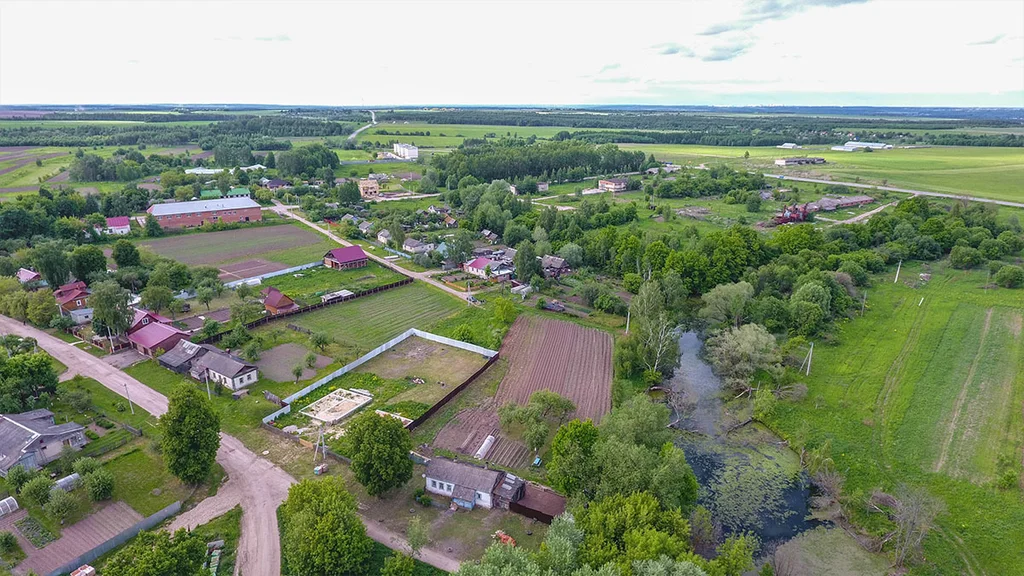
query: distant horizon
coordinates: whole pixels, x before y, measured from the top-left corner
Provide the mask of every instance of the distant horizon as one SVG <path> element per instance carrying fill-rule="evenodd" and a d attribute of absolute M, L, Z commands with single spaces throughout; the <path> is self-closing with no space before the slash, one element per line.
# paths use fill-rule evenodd
<path fill-rule="evenodd" d="M 612 102 L 601 103 L 529 104 L 510 103 L 482 104 L 450 103 L 402 103 L 357 105 L 345 104 L 302 104 L 212 101 L 206 102 L 196 101 L 192 102 L 134 102 L 58 103 L 51 102 L 11 103 L 0 103 L 0 109 L 27 110 L 51 108 L 179 108 L 226 107 L 257 109 L 287 109 L 300 108 L 368 110 L 460 108 L 566 110 L 589 109 L 673 109 L 704 108 L 739 109 L 746 108 L 861 109 L 976 110 L 1024 110 L 1024 102 L 1018 105 L 948 105 L 858 104 L 699 104 L 632 103 Z"/>

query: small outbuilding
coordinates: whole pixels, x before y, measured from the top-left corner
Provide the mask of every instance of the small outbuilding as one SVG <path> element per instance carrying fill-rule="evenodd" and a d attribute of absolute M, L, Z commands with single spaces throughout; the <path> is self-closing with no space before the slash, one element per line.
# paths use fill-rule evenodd
<path fill-rule="evenodd" d="M 296 310 L 300 307 L 289 297 L 273 286 L 269 286 L 260 291 L 263 297 L 263 301 L 266 311 L 272 315 L 276 315 Z"/>
<path fill-rule="evenodd" d="M 368 261 L 368 257 L 361 247 L 357 245 L 344 247 L 332 249 L 324 255 L 324 265 L 329 268 L 338 269 L 345 269 L 358 268 L 366 266 Z"/>

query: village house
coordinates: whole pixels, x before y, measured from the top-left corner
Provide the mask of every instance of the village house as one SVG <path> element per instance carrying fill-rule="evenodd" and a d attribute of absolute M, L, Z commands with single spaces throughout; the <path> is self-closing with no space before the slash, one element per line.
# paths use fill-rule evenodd
<path fill-rule="evenodd" d="M 361 179 L 358 183 L 360 194 L 360 196 L 364 198 L 376 196 L 380 193 L 380 188 L 379 183 L 375 180 L 367 179 Z"/>
<path fill-rule="evenodd" d="M 257 222 L 262 220 L 262 212 L 259 204 L 247 197 L 239 197 L 215 200 L 204 200 L 159 204 L 155 204 L 146 211 L 161 224 L 162 228 L 183 228 L 200 226 L 206 223 L 226 222 L 230 223 L 241 222 Z"/>
<path fill-rule="evenodd" d="M 333 249 L 324 255 L 324 265 L 329 268 L 340 269 L 360 268 L 366 266 L 368 261 L 368 257 L 359 245 L 351 246 Z"/>
<path fill-rule="evenodd" d="M 359 224 L 358 227 L 359 230 L 362 234 L 367 235 L 371 233 L 374 227 L 373 223 L 368 221 L 364 221 Z"/>
<path fill-rule="evenodd" d="M 37 272 L 24 268 L 19 268 L 16 274 L 18 281 L 23 284 L 38 282 L 42 280 L 42 276 Z"/>
<path fill-rule="evenodd" d="M 261 180 L 261 182 L 268 190 L 273 190 L 290 187 L 290 185 L 287 181 L 279 179 L 267 179 L 265 183 Z"/>
<path fill-rule="evenodd" d="M 291 298 L 284 294 L 274 287 L 269 286 L 260 291 L 263 298 L 263 302 L 266 311 L 272 315 L 276 315 L 297 310 L 299 307 Z"/>
<path fill-rule="evenodd" d="M 458 227 L 458 221 L 450 215 L 446 215 L 443 222 L 446 228 L 454 228 Z"/>
<path fill-rule="evenodd" d="M 171 320 L 167 318 L 148 310 L 136 308 L 132 322 L 127 331 L 128 334 L 133 333 L 146 326 L 152 323 L 170 324 Z"/>
<path fill-rule="evenodd" d="M 45 409 L 39 409 L 17 414 L 0 414 L 0 476 L 6 477 L 11 468 L 18 465 L 29 471 L 36 470 L 60 457 L 65 447 L 75 450 L 81 449 L 87 442 L 82 425 L 75 422 L 55 424 L 53 412 Z"/>
<path fill-rule="evenodd" d="M 546 255 L 541 258 L 541 265 L 544 277 L 547 278 L 558 278 L 565 274 L 569 274 L 571 271 L 564 259 L 556 256 Z"/>
<path fill-rule="evenodd" d="M 149 322 L 127 335 L 127 339 L 132 348 L 145 356 L 154 357 L 159 350 L 168 351 L 175 347 L 179 341 L 188 340 L 189 334 L 168 324 L 157 322 Z"/>
<path fill-rule="evenodd" d="M 489 278 L 489 273 L 491 273 L 498 268 L 498 263 L 486 257 L 480 256 L 464 264 L 463 269 L 466 273 L 486 279 Z"/>
<path fill-rule="evenodd" d="M 450 207 L 443 206 L 439 207 L 434 205 L 430 205 L 427 210 L 430 214 L 441 214 L 448 215 L 451 211 Z"/>
<path fill-rule="evenodd" d="M 62 316 L 66 314 L 70 315 L 76 324 L 83 324 L 92 320 L 92 308 L 89 306 L 88 301 L 91 292 L 83 281 L 77 281 L 58 287 L 53 293 L 60 312 Z"/>
<path fill-rule="evenodd" d="M 434 243 L 425 243 L 413 238 L 406 238 L 402 245 L 402 249 L 407 252 L 414 254 L 422 254 L 430 252 L 434 249 Z"/>
<path fill-rule="evenodd" d="M 390 230 L 384 229 L 378 232 L 376 237 L 379 243 L 386 245 L 391 240 L 392 236 Z"/>
<path fill-rule="evenodd" d="M 131 232 L 130 223 L 130 218 L 127 216 L 120 216 L 118 217 L 110 217 L 106 218 L 105 227 L 102 232 L 109 235 L 126 235 Z"/>
<path fill-rule="evenodd" d="M 549 189 L 549 183 L 547 182 L 538 182 L 537 185 L 537 191 L 540 192 L 547 192 Z"/>
<path fill-rule="evenodd" d="M 428 461 L 424 476 L 426 492 L 449 497 L 456 506 L 471 510 L 476 507 L 505 509 L 548 524 L 565 511 L 566 499 L 545 486 L 526 481 L 522 478 L 500 470 L 494 470 L 472 464 L 439 458 Z"/>
<path fill-rule="evenodd" d="M 500 237 L 497 234 L 487 229 L 483 229 L 480 234 L 483 238 L 492 244 L 496 243 Z"/>
<path fill-rule="evenodd" d="M 189 374 L 198 381 L 204 381 L 217 382 L 234 391 L 254 384 L 258 379 L 258 367 L 233 355 L 209 345 L 202 345 L 206 352 L 198 358 L 193 360 L 189 369 Z"/>
<path fill-rule="evenodd" d="M 598 185 L 598 190 L 609 192 L 623 192 L 627 190 L 628 180 L 623 178 L 611 178 L 613 179 L 599 180 Z"/>
<path fill-rule="evenodd" d="M 503 472 L 496 470 L 491 470 L 438 458 L 434 458 L 428 463 L 425 475 L 425 491 L 451 498 L 456 505 L 472 510 L 477 506 L 489 509 L 493 507 L 493 493 L 502 478 Z"/>

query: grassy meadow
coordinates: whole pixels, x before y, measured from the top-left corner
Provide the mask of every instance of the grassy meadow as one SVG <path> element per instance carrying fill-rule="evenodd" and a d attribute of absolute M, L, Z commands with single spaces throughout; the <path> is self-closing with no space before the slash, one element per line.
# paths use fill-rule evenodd
<path fill-rule="evenodd" d="M 1018 478 L 1008 487 L 997 487 L 997 480 L 1006 468 L 1020 472 L 1024 430 L 1024 339 L 1020 334 L 1024 303 L 1020 290 L 985 289 L 987 272 L 952 270 L 946 263 L 904 265 L 899 283 L 893 283 L 892 273 L 876 279 L 875 285 L 868 289 L 866 315 L 840 326 L 837 344 L 818 343 L 811 375 L 805 379 L 810 391 L 805 401 L 782 404 L 772 418 L 773 427 L 794 444 L 812 448 L 831 443 L 831 456 L 844 479 L 848 514 L 871 530 L 884 531 L 880 516 L 864 503 L 876 488 L 892 493 L 901 483 L 922 487 L 945 504 L 937 526 L 925 540 L 926 562 L 912 571 L 917 574 L 1024 574 L 1020 559 L 1024 551 L 1024 504 Z M 923 283 L 917 275 L 931 272 L 931 280 Z"/>
<path fill-rule="evenodd" d="M 776 173 L 815 177 L 828 176 L 836 180 L 878 184 L 945 193 L 1020 202 L 1024 201 L 1024 149 L 987 147 L 941 147 L 883 150 L 869 153 L 832 151 L 826 146 L 812 146 L 799 150 L 783 150 L 772 147 L 729 147 L 674 145 L 622 144 L 622 148 L 642 150 L 660 160 L 692 165 L 726 163 L 737 168 L 756 169 Z M 784 168 L 774 166 L 773 161 L 784 156 L 819 155 L 827 160 L 825 165 Z M 743 158 L 747 151 L 750 158 Z"/>

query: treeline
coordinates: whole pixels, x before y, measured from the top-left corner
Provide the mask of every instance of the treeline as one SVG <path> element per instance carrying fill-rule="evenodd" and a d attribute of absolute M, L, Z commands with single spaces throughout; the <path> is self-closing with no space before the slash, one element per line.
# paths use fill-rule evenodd
<path fill-rule="evenodd" d="M 232 138 L 245 139 L 252 150 L 287 149 L 291 144 L 275 139 L 290 136 L 334 136 L 350 133 L 352 125 L 327 121 L 288 116 L 242 116 L 231 120 L 196 126 L 168 125 L 159 122 L 127 125 L 109 125 L 25 126 L 0 128 L 0 146 L 34 145 L 39 146 L 72 146 L 89 147 L 113 145 L 117 146 L 147 144 L 152 145 L 181 145 L 197 141 L 204 150 L 211 150 L 221 141 Z"/>
<path fill-rule="evenodd" d="M 718 165 L 706 170 L 696 169 L 681 170 L 673 174 L 676 180 L 661 180 L 655 184 L 651 184 L 647 192 L 658 198 L 700 197 L 722 195 L 738 190 L 743 191 L 756 191 L 765 188 L 765 179 L 763 174 L 737 171 L 725 166 Z"/>
<path fill-rule="evenodd" d="M 455 188 L 463 178 L 471 177 L 484 182 L 500 179 L 514 180 L 530 176 L 537 177 L 545 174 L 555 180 L 579 181 L 590 175 L 639 171 L 646 161 L 643 152 L 624 151 L 613 145 L 597 146 L 591 143 L 575 140 L 530 143 L 529 139 L 505 138 L 497 142 L 467 147 L 463 146 L 447 155 L 435 155 L 431 162 L 449 188 Z"/>

